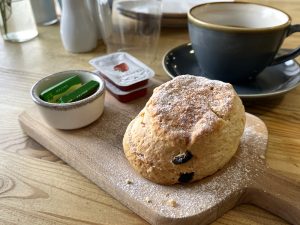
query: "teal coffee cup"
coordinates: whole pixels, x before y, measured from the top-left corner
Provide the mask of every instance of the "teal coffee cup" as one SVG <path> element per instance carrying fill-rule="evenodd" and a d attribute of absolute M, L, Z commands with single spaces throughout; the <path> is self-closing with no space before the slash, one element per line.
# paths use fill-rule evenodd
<path fill-rule="evenodd" d="M 218 2 L 199 5 L 191 8 L 188 14 L 188 22 L 189 34 L 196 57 L 201 70 L 201 74 L 220 80 L 233 83 L 244 82 L 255 79 L 258 74 L 268 66 L 279 64 L 297 57 L 300 53 L 299 47 L 285 55 L 278 56 L 277 54 L 284 39 L 293 33 L 300 31 L 300 25 L 291 25 L 291 17 L 286 13 L 278 9 L 264 5 L 252 3 L 238 2 Z"/>

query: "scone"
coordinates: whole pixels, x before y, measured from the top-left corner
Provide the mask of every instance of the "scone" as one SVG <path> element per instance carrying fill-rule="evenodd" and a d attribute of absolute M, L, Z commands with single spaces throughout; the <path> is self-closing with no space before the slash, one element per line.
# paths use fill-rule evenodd
<path fill-rule="evenodd" d="M 205 78 L 188 75 L 183 75 L 163 84 L 155 89 L 151 97 L 144 108 L 132 122 L 128 126 L 123 141 L 124 152 L 131 165 L 138 172 L 144 177 L 154 182 L 161 184 L 168 184 L 183 183 L 195 181 L 212 174 L 223 167 L 232 157 L 235 153 L 238 147 L 240 138 L 243 132 L 245 123 L 245 113 L 243 105 L 233 88 L 230 84 Z"/>

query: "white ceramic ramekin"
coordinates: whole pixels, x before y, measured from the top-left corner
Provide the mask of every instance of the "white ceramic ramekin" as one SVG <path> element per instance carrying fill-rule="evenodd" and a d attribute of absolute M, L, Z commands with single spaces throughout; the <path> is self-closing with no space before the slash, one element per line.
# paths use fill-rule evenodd
<path fill-rule="evenodd" d="M 80 70 L 70 70 L 56 73 L 46 77 L 40 80 L 34 84 L 31 90 L 31 97 L 38 107 L 39 110 L 46 122 L 52 127 L 59 129 L 75 129 L 80 128 L 86 126 L 90 124 L 99 118 L 102 114 L 104 109 L 105 87 L 105 82 L 96 74 L 92 72 Z M 83 83 L 93 80 L 98 81 L 100 85 L 96 92 L 90 96 L 82 100 L 70 103 L 64 103 L 60 104 L 56 103 L 49 103 L 42 100 L 39 96 L 42 91 L 48 88 L 73 75 L 78 75 Z"/>

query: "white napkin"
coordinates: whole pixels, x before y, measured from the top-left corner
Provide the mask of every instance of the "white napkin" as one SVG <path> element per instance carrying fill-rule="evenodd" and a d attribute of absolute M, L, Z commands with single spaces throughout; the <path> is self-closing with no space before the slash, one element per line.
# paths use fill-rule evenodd
<path fill-rule="evenodd" d="M 198 4 L 208 3 L 213 2 L 217 2 L 216 0 L 162 0 L 163 6 L 163 14 L 186 14 L 190 8 Z M 222 2 L 229 1 L 229 2 L 234 0 L 221 0 Z M 219 2 L 221 1 L 217 1 Z"/>

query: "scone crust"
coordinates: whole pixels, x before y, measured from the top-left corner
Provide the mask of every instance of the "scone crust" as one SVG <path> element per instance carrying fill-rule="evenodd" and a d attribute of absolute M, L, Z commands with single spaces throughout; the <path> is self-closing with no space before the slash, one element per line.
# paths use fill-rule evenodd
<path fill-rule="evenodd" d="M 235 153 L 238 147 L 240 138 L 243 132 L 245 123 L 245 111 L 242 103 L 231 85 L 223 82 L 210 80 L 206 78 L 187 75 L 179 76 L 172 80 L 157 87 L 145 107 L 129 125 L 124 135 L 123 144 L 125 154 L 127 158 L 136 171 L 146 178 L 154 182 L 162 184 L 172 184 L 179 183 L 182 174 L 192 174 L 192 178 L 189 182 L 198 180 L 214 173 L 225 165 L 232 157 Z M 174 157 L 188 152 L 192 155 L 191 159 L 181 164 L 174 164 Z"/>

